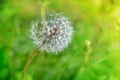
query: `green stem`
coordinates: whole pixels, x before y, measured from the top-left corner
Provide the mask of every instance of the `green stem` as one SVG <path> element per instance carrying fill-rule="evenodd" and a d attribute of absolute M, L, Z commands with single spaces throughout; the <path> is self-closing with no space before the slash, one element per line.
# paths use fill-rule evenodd
<path fill-rule="evenodd" d="M 45 38 L 41 46 L 38 47 L 32 54 L 28 59 L 23 70 L 21 80 L 24 80 L 24 77 L 27 71 L 30 64 L 40 49 L 45 43 L 46 42 L 46 38 Z"/>
<path fill-rule="evenodd" d="M 33 53 L 28 59 L 26 63 L 22 73 L 22 76 L 21 80 L 24 80 L 24 77 L 30 64 L 35 56 L 38 52 L 40 48 L 40 47 L 36 49 Z"/>
<path fill-rule="evenodd" d="M 41 4 L 41 14 L 42 22 L 42 26 L 45 27 L 46 25 L 45 24 L 46 20 L 45 13 L 46 6 L 48 5 L 48 2 L 43 2 L 45 3 Z"/>

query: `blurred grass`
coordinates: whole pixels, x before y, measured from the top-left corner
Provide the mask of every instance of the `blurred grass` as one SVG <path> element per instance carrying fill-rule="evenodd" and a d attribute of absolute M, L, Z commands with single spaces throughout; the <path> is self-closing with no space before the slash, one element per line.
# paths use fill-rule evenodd
<path fill-rule="evenodd" d="M 41 52 L 36 56 L 27 72 L 26 79 L 24 80 L 120 80 L 120 75 L 119 77 L 120 71 L 120 17 L 120 1 L 116 0 L 49 0 L 50 3 L 46 10 L 47 14 L 54 13 L 52 12 L 64 13 L 65 16 L 69 17 L 73 24 L 74 30 L 74 35 L 73 40 L 69 47 L 59 54 L 58 55 Z M 36 48 L 30 39 L 29 29 L 31 28 L 31 22 L 36 19 L 40 18 L 40 1 L 38 0 L 1 0 L 0 3 L 0 80 L 20 80 L 22 70 L 26 61 L 28 57 Z"/>

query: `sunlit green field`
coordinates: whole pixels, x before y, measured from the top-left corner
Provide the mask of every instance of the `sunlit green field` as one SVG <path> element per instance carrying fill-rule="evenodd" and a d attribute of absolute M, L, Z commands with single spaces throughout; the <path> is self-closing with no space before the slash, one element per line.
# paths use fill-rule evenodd
<path fill-rule="evenodd" d="M 47 53 L 44 51 L 39 51 L 39 52 L 35 57 L 30 65 L 30 66 L 27 72 L 24 80 L 120 80 L 120 0 L 48 0 L 49 4 L 46 9 L 46 15 L 48 15 L 54 13 L 61 13 L 65 16 L 69 18 L 74 28 L 74 32 L 72 41 L 68 47 L 64 51 L 57 54 L 51 53 Z M 33 52 L 37 47 L 35 46 L 30 38 L 30 36 L 31 22 L 37 19 L 41 19 L 41 7 L 42 1 L 38 0 L 0 0 L 0 80 L 20 80 L 21 78 L 22 71 L 26 62 L 26 61 Z"/>

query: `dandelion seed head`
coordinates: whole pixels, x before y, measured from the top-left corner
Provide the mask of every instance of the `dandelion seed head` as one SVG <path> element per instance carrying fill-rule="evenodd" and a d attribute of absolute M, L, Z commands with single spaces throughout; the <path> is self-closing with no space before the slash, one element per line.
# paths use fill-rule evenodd
<path fill-rule="evenodd" d="M 65 17 L 61 15 L 57 14 L 53 15 L 50 15 L 48 19 L 47 18 L 45 23 L 44 23 L 40 21 L 37 21 L 32 24 L 31 33 L 31 38 L 32 38 L 35 45 L 40 46 L 41 46 L 44 40 L 45 40 L 45 42 L 43 46 L 42 45 L 41 50 L 45 50 L 47 52 L 57 53 L 62 51 L 68 46 L 72 39 L 73 29 L 73 28 L 70 21 Z M 42 24 L 46 24 L 45 25 L 43 28 Z"/>

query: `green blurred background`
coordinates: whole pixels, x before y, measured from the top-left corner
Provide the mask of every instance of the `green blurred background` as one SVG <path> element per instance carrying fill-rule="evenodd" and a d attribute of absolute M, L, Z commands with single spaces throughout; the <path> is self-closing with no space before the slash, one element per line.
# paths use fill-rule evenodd
<path fill-rule="evenodd" d="M 66 16 L 70 18 L 70 19 L 73 24 L 74 30 L 74 34 L 72 42 L 67 49 L 66 49 L 61 53 L 57 54 L 51 54 L 43 52 L 40 51 L 34 59 L 31 64 L 28 70 L 26 75 L 25 80 L 120 80 L 120 0 L 49 0 L 49 4 L 47 7 L 46 12 L 47 14 L 51 14 L 53 12 L 62 13 Z M 37 19 L 41 18 L 40 15 L 40 7 L 41 1 L 39 0 L 0 0 L 0 80 L 20 80 L 22 71 L 26 61 L 28 58 L 36 48 L 32 42 L 30 38 L 30 33 L 29 31 L 31 27 L 31 22 Z"/>

